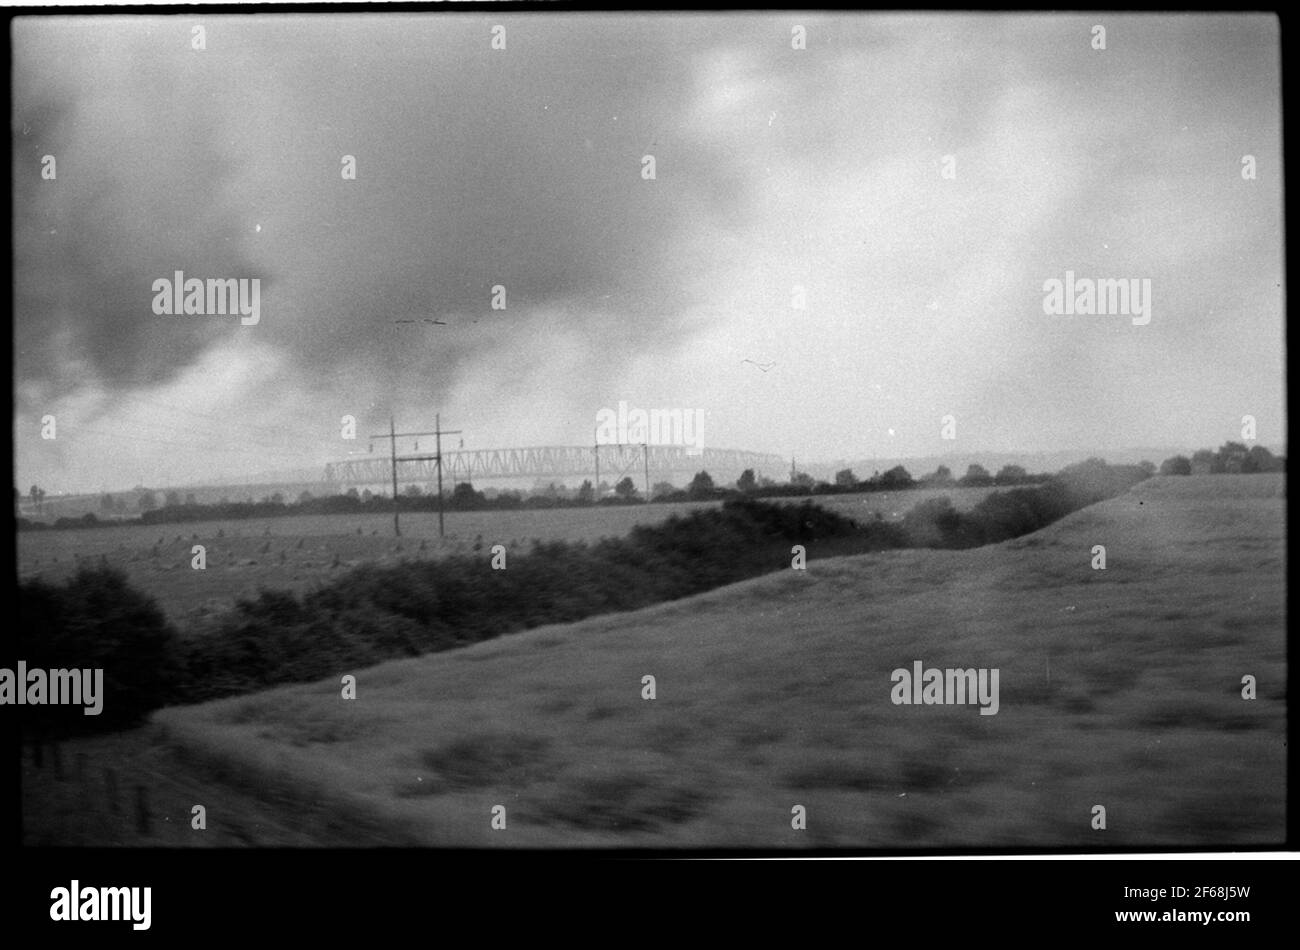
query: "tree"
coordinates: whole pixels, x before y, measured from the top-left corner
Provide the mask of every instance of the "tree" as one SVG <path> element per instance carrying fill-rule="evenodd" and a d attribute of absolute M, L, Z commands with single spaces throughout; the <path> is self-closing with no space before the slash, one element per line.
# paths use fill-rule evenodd
<path fill-rule="evenodd" d="M 814 487 L 815 481 L 812 476 L 802 472 L 796 472 L 791 476 L 790 484 L 794 486 L 809 488 Z"/>
<path fill-rule="evenodd" d="M 1193 474 L 1218 474 L 1224 471 L 1222 459 L 1213 452 L 1207 449 L 1201 449 L 1194 453 L 1191 460 Z"/>
<path fill-rule="evenodd" d="M 145 512 L 157 509 L 157 501 L 155 495 L 152 491 L 145 491 L 139 496 L 137 504 L 140 511 Z"/>
<path fill-rule="evenodd" d="M 1262 472 L 1269 472 L 1278 470 L 1278 461 L 1266 447 L 1259 445 L 1254 445 L 1249 451 L 1242 463 L 1242 471 L 1251 473 Z"/>
<path fill-rule="evenodd" d="M 737 489 L 743 492 L 753 492 L 757 486 L 754 469 L 745 469 L 736 482 Z"/>
<path fill-rule="evenodd" d="M 305 490 L 300 493 L 297 500 L 299 505 L 305 504 L 313 500 L 313 495 L 309 490 Z"/>
<path fill-rule="evenodd" d="M 715 491 L 715 485 L 713 480 L 706 471 L 701 471 L 694 476 L 687 490 L 691 498 L 695 500 L 711 498 Z"/>
<path fill-rule="evenodd" d="M 195 493 L 187 493 L 185 497 L 185 505 L 192 507 L 197 505 L 197 501 Z"/>
<path fill-rule="evenodd" d="M 665 481 L 656 482 L 652 487 L 652 498 L 658 498 L 672 495 L 678 490 L 672 483 Z"/>
<path fill-rule="evenodd" d="M 165 507 L 179 507 L 181 503 L 181 500 L 179 492 L 173 490 L 165 492 Z"/>
<path fill-rule="evenodd" d="M 412 483 L 407 485 L 403 491 L 408 497 L 420 497 L 423 493 L 421 487 L 417 484 Z"/>
<path fill-rule="evenodd" d="M 1002 467 L 994 479 L 995 483 L 999 485 L 1013 485 L 1020 484 L 1027 476 L 1027 471 L 1021 466 L 1008 464 Z"/>
<path fill-rule="evenodd" d="M 102 716 L 66 716 L 54 706 L 30 706 L 32 724 L 64 731 L 133 726 L 152 710 L 184 696 L 183 655 L 176 632 L 152 598 L 129 585 L 123 572 L 105 567 L 93 569 L 84 566 L 57 587 L 51 584 L 22 585 L 18 591 L 18 612 L 24 624 L 42 635 L 30 637 L 24 654 L 33 667 L 50 669 L 76 666 L 79 661 L 97 667 L 97 682 L 102 671 Z M 28 714 L 24 714 L 24 727 L 29 721 Z"/>
<path fill-rule="evenodd" d="M 630 500 L 636 496 L 637 492 L 635 484 L 630 476 L 625 476 L 615 486 L 615 494 L 619 497 L 625 500 Z"/>
<path fill-rule="evenodd" d="M 284 498 L 283 494 L 279 492 L 275 492 L 270 497 L 269 502 L 274 505 L 284 505 Z"/>
<path fill-rule="evenodd" d="M 361 500 L 363 504 L 369 504 L 372 500 L 374 496 L 370 489 L 366 488 L 361 495 Z"/>
<path fill-rule="evenodd" d="M 462 482 L 455 485 L 449 503 L 451 507 L 464 510 L 480 507 L 485 501 L 484 496 L 472 488 L 472 483 Z"/>
<path fill-rule="evenodd" d="M 1138 467 L 1149 476 L 1155 475 L 1157 471 L 1156 465 L 1148 460 L 1144 460 L 1138 463 Z"/>
<path fill-rule="evenodd" d="M 944 485 L 951 484 L 953 480 L 951 470 L 945 465 L 940 465 L 934 472 L 922 477 L 922 483 L 929 485 Z"/>
<path fill-rule="evenodd" d="M 352 487 L 347 490 L 346 495 L 348 497 L 360 500 L 360 496 L 357 487 Z M 223 505 L 225 502 L 223 499 Z"/>
<path fill-rule="evenodd" d="M 111 513 L 114 509 L 114 500 L 112 494 L 105 492 L 100 499 L 100 509 L 104 512 Z"/>
<path fill-rule="evenodd" d="M 1165 460 L 1161 465 L 1159 471 L 1160 475 L 1188 475 L 1192 474 L 1192 468 L 1191 461 L 1185 456 L 1178 455 Z"/>
<path fill-rule="evenodd" d="M 836 486 L 852 488 L 857 486 L 858 480 L 851 469 L 847 468 L 836 473 L 834 478 Z"/>
<path fill-rule="evenodd" d="M 588 479 L 583 481 L 577 492 L 577 503 L 587 505 L 593 503 L 595 490 L 591 480 Z"/>
<path fill-rule="evenodd" d="M 1218 451 L 1218 457 L 1225 472 L 1237 473 L 1243 471 L 1243 464 L 1249 455 L 1249 451 L 1244 444 L 1235 442 L 1226 442 Z"/>
<path fill-rule="evenodd" d="M 564 485 L 555 481 L 543 482 L 539 480 L 534 485 L 531 493 L 535 496 L 542 496 L 553 500 L 557 499 L 563 495 L 565 491 Z"/>
<path fill-rule="evenodd" d="M 978 464 L 971 464 L 968 468 L 966 475 L 960 480 L 960 484 L 967 487 L 982 487 L 991 485 L 993 480 L 987 469 Z"/>
<path fill-rule="evenodd" d="M 884 473 L 881 478 L 881 486 L 887 490 L 894 490 L 910 488 L 914 483 L 914 479 L 902 465 L 898 465 Z"/>
<path fill-rule="evenodd" d="M 46 491 L 35 484 L 31 486 L 30 495 L 33 503 L 38 512 L 43 509 L 43 502 L 46 495 Z"/>

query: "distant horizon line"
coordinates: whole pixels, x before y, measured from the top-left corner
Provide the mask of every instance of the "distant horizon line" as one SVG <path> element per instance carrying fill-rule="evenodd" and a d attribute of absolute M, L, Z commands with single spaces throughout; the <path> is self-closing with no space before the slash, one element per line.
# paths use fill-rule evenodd
<path fill-rule="evenodd" d="M 954 450 L 944 453 L 844 457 L 800 462 L 797 453 L 786 454 L 752 449 L 707 448 L 703 451 L 740 451 L 790 459 L 797 470 L 849 467 L 867 462 L 890 462 L 902 464 L 912 461 L 926 462 L 951 458 L 976 459 L 972 464 L 980 464 L 978 457 L 1015 457 L 1027 459 L 1067 455 L 1106 458 L 1107 453 L 1169 455 L 1146 459 L 1157 465 L 1167 458 L 1182 454 L 1190 455 L 1201 448 L 1214 449 L 1219 446 L 1203 446 L 1196 449 L 1149 445 L 1102 448 L 1062 448 L 1046 450 L 1031 450 L 984 449 L 964 451 Z M 318 466 L 265 471 L 244 476 L 233 475 L 227 476 L 241 481 L 212 480 L 203 482 L 167 483 L 152 487 L 141 484 L 126 488 L 61 491 L 51 493 L 48 497 L 73 497 L 148 491 L 163 492 L 171 490 L 217 489 L 315 482 L 321 479 L 288 478 L 289 475 L 323 470 L 325 466 L 358 460 L 356 456 L 322 463 Z M 484 452 L 547 448 L 593 448 L 588 446 L 529 445 L 502 448 L 445 450 L 444 454 L 479 451 Z M 1267 443 L 1251 440 L 1276 455 L 1286 457 L 1286 443 Z M 1236 441 L 1245 444 L 1244 440 L 1225 439 L 1225 443 Z M 518 480 L 526 480 L 531 476 L 519 476 Z M 376 460 L 386 457 L 376 453 Z"/>

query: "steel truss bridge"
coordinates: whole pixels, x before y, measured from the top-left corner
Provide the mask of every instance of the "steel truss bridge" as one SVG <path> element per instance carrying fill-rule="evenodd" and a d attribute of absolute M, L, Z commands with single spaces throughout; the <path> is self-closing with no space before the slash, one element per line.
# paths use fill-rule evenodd
<path fill-rule="evenodd" d="M 442 452 L 443 483 L 446 490 L 461 482 L 480 483 L 500 480 L 545 479 L 595 479 L 598 466 L 601 481 L 612 484 L 629 475 L 639 490 L 643 490 L 647 466 L 651 485 L 665 480 L 683 488 L 697 472 L 707 471 L 717 485 L 732 483 L 747 469 L 753 469 L 755 476 L 779 477 L 789 465 L 778 455 L 728 449 L 692 449 L 686 446 L 625 444 L 578 447 L 567 446 L 449 451 Z M 324 482 L 341 493 L 349 488 L 391 484 L 391 456 L 377 453 L 371 457 L 336 462 L 325 466 Z M 429 455 L 398 457 L 398 484 L 418 483 L 437 488 L 437 461 Z"/>

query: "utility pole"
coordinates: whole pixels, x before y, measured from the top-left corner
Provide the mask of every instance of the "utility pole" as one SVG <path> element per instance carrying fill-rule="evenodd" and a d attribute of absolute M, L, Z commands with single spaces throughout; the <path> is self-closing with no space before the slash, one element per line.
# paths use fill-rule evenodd
<path fill-rule="evenodd" d="M 648 443 L 642 443 L 645 462 L 645 497 L 647 504 L 651 500 L 649 476 L 648 453 Z"/>
<path fill-rule="evenodd" d="M 459 434 L 464 430 L 440 430 L 440 416 L 436 414 L 435 431 L 429 432 L 396 433 L 394 420 L 390 415 L 390 433 L 386 435 L 371 435 L 370 438 L 390 438 L 392 448 L 392 477 L 394 508 L 394 527 L 396 536 L 400 537 L 397 479 L 397 462 L 402 461 L 436 461 L 438 477 L 439 501 L 439 519 L 440 537 L 444 536 L 444 520 L 442 490 L 442 476 L 440 440 L 442 434 Z M 396 437 L 417 437 L 435 435 L 437 439 L 437 451 L 435 455 L 412 455 L 397 457 L 396 452 Z"/>
<path fill-rule="evenodd" d="M 594 436 L 594 445 L 593 452 L 595 459 L 595 471 L 594 500 L 598 503 L 600 499 L 600 477 L 599 473 L 600 469 L 599 462 L 599 427 L 597 426 Z"/>
<path fill-rule="evenodd" d="M 443 497 L 442 464 L 440 442 L 441 434 L 458 434 L 464 430 L 453 430 L 445 432 L 440 429 L 440 414 L 435 414 L 435 423 L 436 450 L 439 504 L 439 517 L 440 539 L 444 534 L 444 506 Z"/>
<path fill-rule="evenodd" d="M 396 447 L 396 440 L 394 416 L 390 414 L 390 441 L 392 456 L 392 481 L 394 508 L 394 520 L 395 536 L 400 537 L 400 532 L 398 504 L 397 470 Z"/>

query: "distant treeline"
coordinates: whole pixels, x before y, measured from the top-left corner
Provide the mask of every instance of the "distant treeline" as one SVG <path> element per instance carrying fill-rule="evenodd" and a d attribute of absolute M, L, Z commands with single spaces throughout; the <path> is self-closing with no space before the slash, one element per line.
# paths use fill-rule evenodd
<path fill-rule="evenodd" d="M 948 487 L 1012 487 L 1047 483 L 1054 475 L 1030 473 L 1018 465 L 1006 465 L 995 474 L 973 463 L 962 477 L 954 477 L 947 465 L 917 479 L 901 465 L 861 480 L 850 468 L 837 472 L 833 482 L 819 481 L 804 472 L 792 472 L 788 481 L 778 482 L 746 470 L 732 486 L 718 486 L 707 472 L 698 472 L 685 489 L 663 482 L 651 486 L 649 503 L 734 500 L 745 498 L 783 498 Z M 137 498 L 138 518 L 114 517 L 126 510 L 124 499 L 107 494 L 101 499 L 102 518 L 92 512 L 76 517 L 61 517 L 52 523 L 17 516 L 17 530 L 67 529 L 225 520 L 243 520 L 308 515 L 390 513 L 395 507 L 393 498 L 351 488 L 347 493 L 315 497 L 306 490 L 291 502 L 277 492 L 258 501 L 197 503 L 191 493 L 183 504 L 179 491 L 165 492 L 166 504 L 158 508 L 155 490 L 143 490 Z M 528 492 L 520 491 L 484 492 L 460 482 L 444 498 L 444 511 L 518 510 L 636 505 L 648 501 L 630 475 L 612 486 L 602 482 L 599 493 L 588 479 L 576 490 L 555 484 Z M 1159 468 L 1147 460 L 1139 464 L 1149 473 L 1167 475 L 1284 472 L 1287 460 L 1258 445 L 1248 448 L 1243 443 L 1228 442 L 1216 452 L 1207 449 L 1166 459 Z M 412 484 L 395 501 L 400 511 L 429 512 L 438 510 L 438 497 Z M 45 497 L 35 485 L 31 497 Z"/>
<path fill-rule="evenodd" d="M 57 707 L 27 707 L 24 715 L 53 729 L 78 730 L 125 724 L 162 705 L 190 703 L 291 683 L 317 680 L 391 659 L 450 649 L 544 624 L 567 622 L 681 598 L 751 577 L 792 567 L 792 545 L 803 545 L 809 560 L 902 547 L 970 547 L 1008 539 L 1037 529 L 1077 509 L 1122 492 L 1150 475 L 1142 466 L 1111 466 L 1089 459 L 1040 485 L 993 493 L 968 512 L 956 511 L 946 497 L 916 505 L 899 523 L 878 519 L 862 524 L 812 504 L 776 505 L 746 497 L 632 530 L 626 537 L 595 542 L 534 542 L 531 548 L 507 550 L 503 570 L 491 569 L 493 555 L 463 556 L 384 567 L 363 566 L 304 596 L 264 589 L 255 599 L 240 601 L 211 634 L 182 639 L 149 598 L 131 588 L 122 572 L 108 567 L 84 568 L 59 587 L 35 579 L 20 585 L 19 657 L 44 668 L 105 667 L 108 685 L 102 717 L 89 717 Z"/>
<path fill-rule="evenodd" d="M 1243 443 L 1227 442 L 1216 451 L 1205 449 L 1196 451 L 1190 458 L 1179 455 L 1165 460 L 1158 471 L 1162 475 L 1225 474 L 1243 474 L 1273 472 L 1286 472 L 1286 457 L 1275 456 L 1265 447 L 1258 445 L 1248 448 Z"/>
<path fill-rule="evenodd" d="M 752 470 L 744 472 L 733 487 L 718 487 L 707 472 L 699 472 L 685 489 L 663 482 L 652 487 L 650 503 L 736 500 L 746 498 L 781 498 L 948 487 L 1006 487 L 1044 483 L 1052 477 L 1048 474 L 1032 475 L 1019 466 L 1006 465 L 995 476 L 976 463 L 959 479 L 945 466 L 917 480 L 902 465 L 860 480 L 848 468 L 837 473 L 834 483 L 818 481 L 803 473 L 794 473 L 788 482 L 778 483 L 768 479 L 756 479 Z M 71 529 L 125 525 L 151 525 L 218 520 L 245 520 L 307 515 L 366 514 L 393 512 L 394 498 L 351 489 L 345 494 L 314 496 L 305 491 L 293 503 L 276 494 L 254 501 L 203 504 L 173 500 L 159 508 L 152 507 L 152 491 L 141 495 L 143 511 L 138 518 L 100 518 L 93 512 L 77 517 L 63 517 L 51 523 L 18 517 L 18 530 Z M 505 491 L 490 495 L 459 482 L 443 501 L 444 511 L 518 510 L 642 505 L 646 500 L 631 477 L 625 477 L 599 498 L 589 479 L 572 493 L 560 487 L 528 493 Z M 396 505 L 402 512 L 433 512 L 439 509 L 437 494 L 424 494 L 415 486 L 408 486 L 407 493 L 398 496 Z M 110 504 L 103 506 L 106 511 L 114 510 Z"/>

